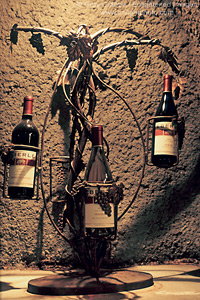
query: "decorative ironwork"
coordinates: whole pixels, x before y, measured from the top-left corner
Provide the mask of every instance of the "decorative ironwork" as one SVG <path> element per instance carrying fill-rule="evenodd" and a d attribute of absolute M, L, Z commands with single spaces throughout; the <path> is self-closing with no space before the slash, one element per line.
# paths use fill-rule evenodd
<path fill-rule="evenodd" d="M 90 135 L 90 129 L 94 121 L 93 119 L 96 107 L 96 100 L 94 78 L 117 95 L 124 103 L 130 112 L 138 128 L 143 148 L 143 158 L 141 174 L 134 196 L 130 202 L 118 218 L 118 223 L 132 205 L 136 198 L 139 191 L 144 174 L 147 154 L 143 134 L 136 116 L 133 110 L 122 95 L 107 84 L 99 77 L 94 68 L 93 64 L 98 62 L 100 56 L 108 51 L 121 47 L 126 47 L 127 55 L 131 55 L 130 47 L 143 45 L 150 46 L 158 52 L 158 58 L 169 64 L 176 76 L 180 74 L 176 57 L 169 47 L 163 46 L 159 40 L 150 38 L 139 33 L 130 28 L 104 28 L 90 36 L 87 25 L 81 25 L 77 32 L 71 31 L 64 35 L 48 29 L 36 27 L 19 27 L 16 23 L 12 29 L 10 34 L 11 46 L 11 51 L 13 48 L 13 44 L 17 44 L 19 31 L 32 33 L 31 43 L 40 53 L 45 54 L 41 33 L 53 36 L 60 40 L 60 46 L 66 47 L 68 57 L 62 67 L 54 85 L 54 90 L 44 120 L 41 142 L 41 146 L 39 158 L 39 169 L 42 196 L 47 214 L 52 224 L 57 231 L 69 244 L 75 251 L 84 269 L 91 275 L 97 278 L 99 277 L 99 271 L 103 260 L 109 251 L 111 240 L 109 236 L 92 238 L 88 237 L 84 232 L 83 227 L 82 204 L 84 200 L 84 182 L 80 181 L 77 185 L 77 179 L 84 166 L 82 158 L 86 143 Z M 63 89 L 65 100 L 71 107 L 72 118 L 73 124 L 72 125 L 69 157 L 52 157 L 50 160 L 50 199 L 52 196 L 52 162 L 66 163 L 69 159 L 69 170 L 68 179 L 65 191 L 65 196 L 62 202 L 65 203 L 63 210 L 63 214 L 58 224 L 53 220 L 49 212 L 46 193 L 43 184 L 43 160 L 44 144 L 46 127 L 53 99 L 60 85 Z M 98 49 L 98 40 L 101 36 L 112 32 L 123 34 L 130 34 L 134 36 L 134 39 L 128 39 L 108 45 Z M 119 202 L 122 198 L 122 186 L 115 186 L 112 191 Z M 73 238 L 67 238 L 63 231 L 66 224 L 68 224 L 70 232 L 73 234 Z M 83 111 L 87 91 L 89 95 L 89 103 L 87 112 Z M 79 224 L 75 224 L 73 217 L 75 212 L 78 214 Z M 75 137 L 78 132 L 79 137 L 78 144 L 75 146 Z M 134 53 L 134 60 L 138 59 L 136 50 Z M 66 82 L 70 89 L 70 94 L 66 90 Z"/>

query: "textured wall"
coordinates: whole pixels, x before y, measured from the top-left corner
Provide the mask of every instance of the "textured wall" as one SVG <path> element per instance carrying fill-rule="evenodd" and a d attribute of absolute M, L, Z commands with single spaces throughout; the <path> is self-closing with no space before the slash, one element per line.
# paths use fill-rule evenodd
<path fill-rule="evenodd" d="M 176 102 L 179 114 L 185 117 L 186 125 L 186 132 L 179 165 L 168 170 L 163 170 L 147 166 L 144 179 L 139 194 L 132 207 L 119 223 L 118 239 L 113 243 L 112 255 L 115 262 L 140 262 L 163 261 L 177 259 L 187 259 L 198 260 L 200 243 L 199 232 L 199 191 L 200 187 L 199 176 L 199 77 L 199 7 L 195 1 L 182 1 L 173 11 L 169 6 L 167 1 L 162 1 L 158 8 L 156 0 L 151 6 L 147 1 L 140 2 L 116 1 L 109 2 L 101 0 L 97 3 L 91 0 L 81 1 L 47 0 L 43 1 L 31 0 L 18 1 L 10 0 L 1 0 L 1 42 L 0 46 L 1 68 L 1 144 L 9 143 L 13 127 L 20 121 L 22 112 L 22 103 L 25 95 L 32 94 L 34 98 L 34 122 L 41 132 L 45 115 L 52 92 L 52 86 L 56 73 L 61 67 L 67 57 L 65 48 L 58 47 L 59 43 L 54 37 L 43 36 L 45 47 L 45 55 L 40 54 L 29 44 L 30 33 L 19 33 L 18 45 L 10 52 L 9 36 L 11 27 L 16 23 L 20 26 L 35 26 L 46 27 L 64 33 L 71 29 L 77 30 L 80 24 L 88 24 L 91 33 L 110 26 L 129 27 L 152 38 L 159 38 L 163 45 L 169 46 L 177 56 L 182 77 L 186 78 L 181 96 Z M 71 249 L 57 234 L 52 227 L 46 214 L 42 200 L 20 201 L 1 198 L 1 224 L 2 266 L 13 266 L 72 261 Z M 154 114 L 161 97 L 163 75 L 172 72 L 169 66 L 157 58 L 157 53 L 151 47 L 139 46 L 136 65 L 130 70 L 124 49 L 120 48 L 101 57 L 102 68 L 95 64 L 95 68 L 106 76 L 106 81 L 123 95 L 136 113 L 145 137 L 146 137 L 146 119 Z M 98 103 L 95 118 L 104 125 L 104 132 L 110 147 L 110 164 L 114 177 L 119 176 L 125 187 L 125 197 L 119 208 L 120 214 L 131 199 L 137 187 L 142 167 L 142 147 L 137 127 L 129 112 L 121 101 L 108 90 L 97 90 Z M 70 113 L 66 104 L 56 102 L 53 111 L 53 119 L 49 118 L 45 140 L 44 167 L 44 180 L 46 193 L 49 193 L 49 156 L 67 154 L 69 145 Z M 131 36 L 113 34 L 108 34 L 100 39 L 100 46 L 124 39 Z M 3 180 L 3 166 L 1 162 L 1 188 Z M 54 217 L 55 205 L 50 207 Z"/>

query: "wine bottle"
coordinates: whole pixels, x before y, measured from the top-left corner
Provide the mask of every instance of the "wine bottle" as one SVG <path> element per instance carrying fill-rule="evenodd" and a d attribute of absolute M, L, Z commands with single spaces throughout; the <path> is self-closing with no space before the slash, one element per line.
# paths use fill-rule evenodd
<path fill-rule="evenodd" d="M 14 145 L 14 153 L 11 162 L 9 172 L 8 190 L 8 194 L 10 198 L 17 199 L 31 199 L 34 195 L 34 191 L 36 171 L 37 156 L 38 152 L 39 134 L 38 130 L 32 121 L 33 96 L 26 96 L 24 99 L 24 105 L 22 119 L 20 123 L 15 127 L 12 133 L 12 142 Z"/>
<path fill-rule="evenodd" d="M 178 163 L 178 142 L 177 123 L 177 119 L 178 115 L 176 107 L 173 99 L 172 92 L 172 75 L 164 75 L 164 86 L 162 98 L 157 110 L 156 113 L 153 126 L 152 143 L 152 150 L 151 159 L 153 164 L 159 167 L 164 168 L 168 168 Z"/>
<path fill-rule="evenodd" d="M 116 234 L 117 210 L 117 205 L 114 204 L 115 201 L 109 193 L 110 190 L 113 183 L 113 179 L 105 154 L 103 147 L 103 129 L 101 125 L 93 125 L 91 138 L 92 142 L 92 148 L 90 158 L 88 164 L 86 168 L 85 176 L 85 180 L 87 183 L 87 197 L 85 201 L 85 209 L 84 213 L 85 217 L 85 230 L 87 235 L 98 236 L 111 236 Z"/>

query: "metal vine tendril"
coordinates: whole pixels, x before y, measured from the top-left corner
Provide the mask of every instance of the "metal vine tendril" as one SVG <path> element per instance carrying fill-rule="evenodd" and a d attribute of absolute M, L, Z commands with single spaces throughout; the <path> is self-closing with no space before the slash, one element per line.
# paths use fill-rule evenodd
<path fill-rule="evenodd" d="M 68 57 L 64 63 L 55 83 L 53 93 L 45 116 L 41 139 L 41 146 L 39 158 L 39 167 L 41 190 L 45 208 L 48 216 L 53 226 L 59 234 L 76 252 L 85 269 L 91 273 L 92 271 L 88 261 L 84 259 L 78 248 L 72 239 L 68 239 L 58 227 L 52 218 L 49 212 L 43 184 L 43 163 L 44 141 L 47 122 L 53 100 L 61 79 L 62 87 L 65 97 L 71 108 L 74 119 L 74 133 L 77 129 L 76 124 L 77 121 L 82 127 L 79 134 L 80 138 L 79 143 L 75 149 L 75 144 L 72 143 L 72 149 L 76 151 L 71 161 L 68 182 L 66 189 L 68 198 L 66 199 L 67 205 L 74 205 L 75 200 L 72 192 L 74 184 L 80 172 L 79 167 L 87 140 L 91 125 L 94 123 L 93 118 L 96 106 L 96 101 L 95 88 L 92 76 L 95 76 L 102 85 L 109 89 L 119 97 L 127 107 L 137 125 L 142 143 L 143 151 L 143 162 L 141 174 L 137 188 L 131 201 L 118 218 L 118 222 L 123 217 L 132 205 L 138 194 L 144 174 L 146 157 L 145 153 L 145 144 L 143 134 L 136 116 L 132 109 L 125 99 L 118 92 L 103 81 L 95 71 L 92 63 L 97 62 L 100 56 L 110 50 L 115 50 L 117 47 L 138 45 L 145 45 L 154 47 L 158 51 L 158 58 L 169 64 L 173 72 L 178 76 L 180 72 L 178 68 L 178 64 L 175 56 L 169 48 L 162 45 L 160 41 L 156 39 L 152 39 L 137 32 L 130 28 L 109 28 L 102 29 L 90 36 L 89 31 L 86 25 L 81 25 L 77 32 L 71 31 L 64 36 L 55 31 L 44 28 L 36 27 L 20 27 L 16 24 L 12 27 L 10 36 L 11 44 L 11 52 L 13 48 L 13 44 L 17 44 L 19 31 L 28 32 L 32 32 L 32 37 L 30 40 L 32 46 L 36 48 L 39 53 L 44 54 L 44 48 L 42 40 L 40 36 L 34 34 L 35 32 L 42 33 L 56 37 L 60 40 L 60 46 L 66 46 Z M 110 32 L 133 34 L 137 39 L 128 39 L 105 46 L 98 50 L 97 44 L 100 37 Z M 79 62 L 78 73 L 72 88 L 71 86 L 71 95 L 68 97 L 65 86 L 65 81 L 75 61 Z M 82 106 L 87 89 L 90 93 L 88 114 L 83 113 Z M 65 215 L 65 221 L 76 238 L 78 234 L 71 220 Z M 95 276 L 97 276 L 100 260 L 95 268 Z M 87 241 L 84 240 L 86 250 L 88 247 Z M 87 253 L 89 261 L 93 258 Z M 81 90 L 80 87 L 84 80 L 84 85 Z M 78 92 L 80 92 L 80 96 L 78 98 Z"/>

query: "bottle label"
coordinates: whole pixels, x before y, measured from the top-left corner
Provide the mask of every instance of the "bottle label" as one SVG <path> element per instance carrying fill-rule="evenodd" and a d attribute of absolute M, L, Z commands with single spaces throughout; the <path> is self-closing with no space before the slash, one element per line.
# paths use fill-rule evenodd
<path fill-rule="evenodd" d="M 154 155 L 168 155 L 177 156 L 178 146 L 178 138 L 177 131 L 175 126 L 172 122 L 168 121 L 163 121 L 165 122 L 156 122 L 155 125 L 155 138 L 154 151 Z"/>
<path fill-rule="evenodd" d="M 114 211 L 114 204 L 110 202 L 109 203 L 102 203 L 100 206 L 99 201 L 104 201 L 104 199 L 97 200 L 97 194 L 99 191 L 99 187 L 88 187 L 88 195 L 85 202 L 85 228 L 112 228 L 115 226 Z M 109 188 L 102 188 L 101 186 L 100 190 L 104 192 L 105 193 L 107 192 Z M 101 206 L 101 205 L 104 207 L 104 211 Z M 109 213 L 105 213 L 108 211 L 109 209 Z"/>
<path fill-rule="evenodd" d="M 10 165 L 9 176 L 8 186 L 11 187 L 22 187 L 33 188 L 34 186 L 35 171 L 36 163 L 36 152 L 34 151 L 20 150 L 15 150 L 13 158 Z"/>

